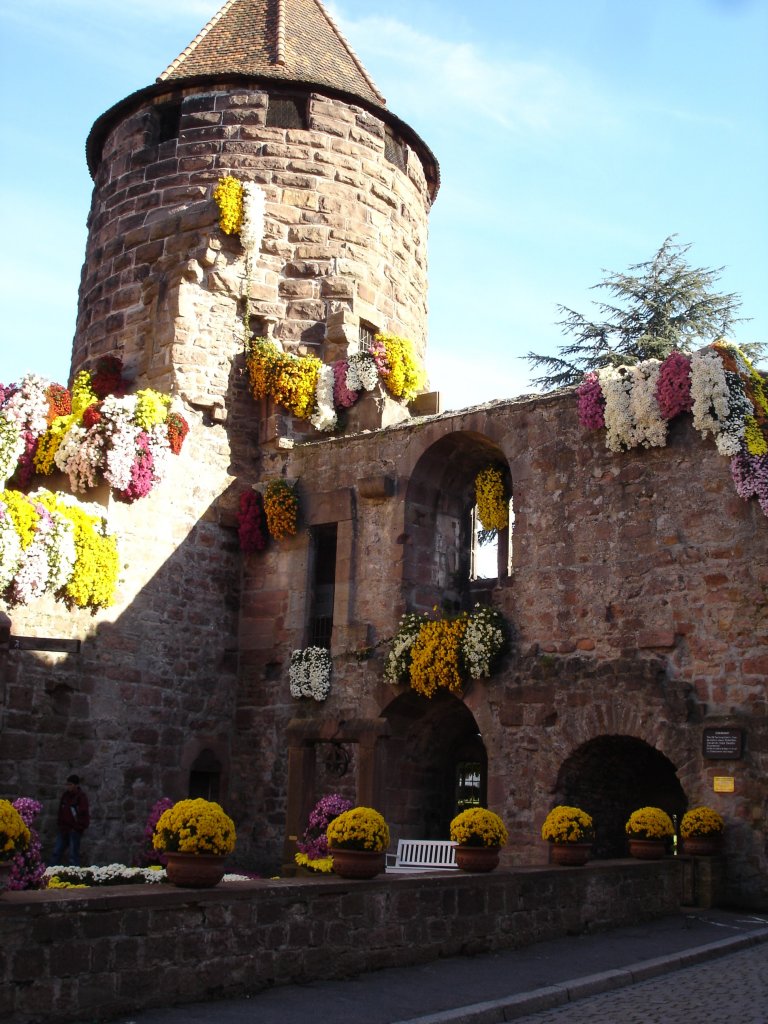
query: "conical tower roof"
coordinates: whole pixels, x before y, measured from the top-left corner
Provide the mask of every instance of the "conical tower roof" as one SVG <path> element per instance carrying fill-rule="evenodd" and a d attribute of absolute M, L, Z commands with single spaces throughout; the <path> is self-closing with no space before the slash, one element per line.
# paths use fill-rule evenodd
<path fill-rule="evenodd" d="M 382 106 L 387 103 L 320 0 L 228 0 L 185 49 L 158 78 L 158 82 L 202 77 L 239 75 L 317 85 L 357 96 L 369 103 Z"/>

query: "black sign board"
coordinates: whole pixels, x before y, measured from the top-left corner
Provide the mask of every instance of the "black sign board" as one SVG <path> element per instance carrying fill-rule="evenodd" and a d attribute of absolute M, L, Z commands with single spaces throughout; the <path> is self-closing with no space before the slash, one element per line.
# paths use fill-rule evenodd
<path fill-rule="evenodd" d="M 16 636 L 6 634 L 4 637 L 0 637 L 0 646 L 7 646 L 9 650 L 47 651 L 73 653 L 80 653 L 80 639 L 68 639 Z"/>
<path fill-rule="evenodd" d="M 743 743 L 743 733 L 741 729 L 735 728 L 704 728 L 703 733 L 703 757 L 710 759 L 726 759 L 737 760 L 742 757 Z"/>

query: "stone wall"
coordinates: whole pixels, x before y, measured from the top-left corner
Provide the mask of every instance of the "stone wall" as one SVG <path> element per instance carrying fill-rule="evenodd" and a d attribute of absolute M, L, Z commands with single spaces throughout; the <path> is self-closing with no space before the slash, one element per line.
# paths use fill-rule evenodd
<path fill-rule="evenodd" d="M 680 866 L 672 859 L 662 862 L 607 863 L 586 868 L 496 872 L 489 876 L 454 874 L 450 877 L 391 875 L 361 883 L 332 878 L 310 881 L 231 883 L 199 892 L 140 886 L 98 890 L 3 894 L 0 901 L 4 953 L 0 959 L 0 1014 L 7 1024 L 54 1024 L 126 1014 L 150 1007 L 253 994 L 272 985 L 348 977 L 364 971 L 423 963 L 442 957 L 521 947 L 538 941 L 635 923 L 678 912 L 680 891 Z"/>

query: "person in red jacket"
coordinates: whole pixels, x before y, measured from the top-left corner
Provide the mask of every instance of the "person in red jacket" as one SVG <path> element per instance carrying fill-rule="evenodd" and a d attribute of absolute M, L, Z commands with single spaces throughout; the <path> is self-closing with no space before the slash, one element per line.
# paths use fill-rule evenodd
<path fill-rule="evenodd" d="M 57 837 L 53 854 L 53 863 L 59 865 L 80 866 L 80 846 L 82 835 L 90 823 L 89 807 L 87 798 L 80 786 L 80 777 L 73 773 L 67 779 L 66 788 L 60 799 L 57 823 Z M 61 860 L 65 855 L 67 860 Z"/>

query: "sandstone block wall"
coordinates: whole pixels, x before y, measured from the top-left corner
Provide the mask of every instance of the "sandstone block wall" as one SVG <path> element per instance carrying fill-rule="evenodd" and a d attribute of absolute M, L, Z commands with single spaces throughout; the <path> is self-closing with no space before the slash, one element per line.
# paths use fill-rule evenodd
<path fill-rule="evenodd" d="M 0 961 L 0 1013 L 8 1024 L 64 1024 L 77 1020 L 110 1017 L 149 1007 L 257 993 L 271 985 L 347 977 L 364 971 L 427 962 L 441 957 L 513 948 L 568 934 L 606 929 L 675 913 L 679 907 L 680 865 L 670 860 L 662 863 L 607 864 L 586 869 L 555 869 L 476 876 L 383 876 L 367 883 L 330 878 L 309 883 L 300 881 L 231 883 L 203 892 L 139 886 L 100 890 L 5 895 L 0 902 L 0 918 L 4 927 L 3 957 Z"/>

